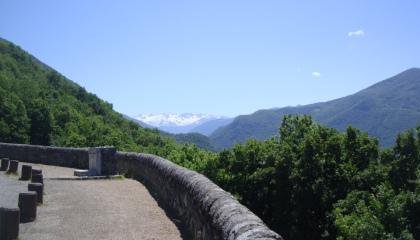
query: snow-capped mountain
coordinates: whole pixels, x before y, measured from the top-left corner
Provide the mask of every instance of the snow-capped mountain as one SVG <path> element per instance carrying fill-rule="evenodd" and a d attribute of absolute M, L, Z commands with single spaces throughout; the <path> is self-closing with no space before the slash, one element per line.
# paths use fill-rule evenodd
<path fill-rule="evenodd" d="M 159 114 L 142 114 L 136 117 L 135 118 L 150 125 L 157 127 L 168 126 L 185 126 L 193 124 L 197 125 L 204 121 L 207 121 L 213 119 L 218 119 L 222 117 L 206 114 L 199 114 L 185 113 L 181 114 L 167 113 L 161 113 Z"/>
<path fill-rule="evenodd" d="M 159 114 L 142 114 L 135 117 L 135 119 L 152 126 L 171 133 L 187 133 L 206 123 L 210 122 L 215 121 L 216 125 L 211 123 L 211 127 L 215 129 L 206 129 L 203 131 L 197 131 L 206 135 L 215 130 L 221 124 L 225 125 L 223 124 L 227 121 L 219 121 L 222 120 L 228 120 L 229 118 L 217 115 L 203 114 L 197 113 L 199 114 L 187 113 L 180 114 L 170 113 L 163 113 Z M 220 124 L 216 123 L 220 122 Z"/>

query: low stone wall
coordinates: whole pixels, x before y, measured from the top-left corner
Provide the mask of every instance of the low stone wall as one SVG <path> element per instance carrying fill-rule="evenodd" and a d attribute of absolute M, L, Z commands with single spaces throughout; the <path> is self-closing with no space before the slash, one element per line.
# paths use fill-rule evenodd
<path fill-rule="evenodd" d="M 186 169 L 160 157 L 148 154 L 116 152 L 114 148 L 98 148 L 101 154 L 103 174 L 110 174 L 120 173 L 140 181 L 156 193 L 158 198 L 182 220 L 189 229 L 195 239 L 238 240 L 263 239 L 267 240 L 282 239 L 279 235 L 272 231 L 254 214 L 240 203 L 230 194 L 226 192 L 204 176 L 196 172 Z M 87 148 L 63 148 L 0 143 L 0 157 L 7 157 L 21 161 L 79 168 L 88 168 L 89 162 L 89 153 Z"/>
<path fill-rule="evenodd" d="M 17 144 L 4 143 L 0 143 L 0 158 L 5 157 L 18 160 L 23 162 L 36 163 L 59 166 L 77 168 L 88 168 L 89 161 L 88 150 L 87 148 L 73 148 L 53 147 L 33 145 Z"/>
<path fill-rule="evenodd" d="M 263 222 L 258 217 L 245 207 L 235 200 L 233 196 L 223 190 L 203 175 L 179 166 L 165 159 L 153 155 L 145 154 L 117 152 L 115 156 L 118 171 L 122 172 L 137 179 L 144 181 L 156 191 L 158 195 L 182 220 L 186 222 L 195 239 L 204 239 L 208 240 L 213 239 L 239 240 L 250 239 L 282 239 L 279 235 L 267 228 Z"/>

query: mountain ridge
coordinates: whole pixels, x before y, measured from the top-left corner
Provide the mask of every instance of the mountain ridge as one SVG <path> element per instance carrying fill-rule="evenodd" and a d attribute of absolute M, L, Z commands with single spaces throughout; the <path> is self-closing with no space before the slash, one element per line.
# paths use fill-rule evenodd
<path fill-rule="evenodd" d="M 279 125 L 283 116 L 289 114 L 307 114 L 312 116 L 317 121 L 328 126 L 336 128 L 341 131 L 350 125 L 354 126 L 370 134 L 379 138 L 382 145 L 387 146 L 392 144 L 397 133 L 403 131 L 420 123 L 420 102 L 416 96 L 420 96 L 420 68 L 411 68 L 392 77 L 379 82 L 348 96 L 328 101 L 293 107 L 276 108 L 259 110 L 251 114 L 238 116 L 229 124 L 214 131 L 210 136 L 211 141 L 216 148 L 220 150 L 245 141 L 252 138 L 260 140 L 266 139 L 277 134 Z M 394 114 L 399 114 L 397 119 Z"/>
<path fill-rule="evenodd" d="M 153 128 L 157 128 L 163 131 L 174 134 L 178 134 L 199 133 L 207 136 L 211 134 L 213 131 L 219 127 L 230 123 L 231 118 L 226 117 L 217 115 L 197 113 L 184 113 L 180 114 L 170 113 L 162 113 L 158 114 L 142 114 L 133 118 L 142 123 L 144 127 L 147 125 Z"/>

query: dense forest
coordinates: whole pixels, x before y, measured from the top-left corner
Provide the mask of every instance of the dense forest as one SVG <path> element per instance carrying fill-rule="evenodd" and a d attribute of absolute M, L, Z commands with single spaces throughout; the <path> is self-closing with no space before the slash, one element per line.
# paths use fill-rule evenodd
<path fill-rule="evenodd" d="M 268 224 L 287 239 L 420 239 L 420 200 L 418 179 L 420 175 L 420 128 L 398 135 L 395 147 L 383 150 L 379 149 L 377 138 L 372 138 L 356 129 L 349 127 L 345 133 L 314 123 L 310 117 L 286 116 L 279 130 L 279 137 L 262 142 L 251 141 L 219 153 L 216 160 L 207 163 L 202 171 L 218 184 L 238 197 L 242 203 L 249 207 Z"/>
<path fill-rule="evenodd" d="M 264 141 L 252 140 L 217 153 L 202 150 L 193 145 L 177 143 L 155 130 L 145 129 L 126 119 L 120 114 L 112 110 L 112 105 L 103 101 L 42 63 L 10 42 L 0 39 L 0 142 L 8 142 L 77 147 L 108 145 L 115 145 L 119 150 L 154 153 L 186 167 L 203 173 L 237 198 L 259 216 L 274 230 L 287 239 L 420 239 L 420 191 L 419 187 L 420 165 L 420 127 L 398 135 L 394 147 L 383 149 L 379 147 L 378 140 L 352 127 L 343 132 L 316 123 L 308 116 L 285 116 L 279 129 L 277 137 Z"/>

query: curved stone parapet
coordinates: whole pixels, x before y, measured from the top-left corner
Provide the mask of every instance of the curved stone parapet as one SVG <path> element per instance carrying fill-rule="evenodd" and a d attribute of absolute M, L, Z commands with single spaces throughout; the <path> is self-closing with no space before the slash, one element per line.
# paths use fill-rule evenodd
<path fill-rule="evenodd" d="M 230 194 L 223 190 L 203 175 L 179 166 L 165 159 L 153 155 L 133 153 L 117 152 L 114 158 L 117 164 L 117 169 L 135 178 L 145 181 L 171 209 L 175 211 L 177 215 L 186 221 L 195 239 L 219 239 L 234 240 L 257 239 L 282 239 L 278 234 L 272 231 L 264 224 L 262 220 L 241 204 Z"/>
<path fill-rule="evenodd" d="M 137 153 L 118 152 L 112 147 L 97 148 L 101 159 L 95 162 L 101 164 L 101 170 L 103 174 L 108 175 L 119 173 L 141 181 L 154 192 L 159 201 L 176 214 L 190 230 L 194 239 L 239 240 L 262 239 L 266 240 L 283 239 L 279 235 L 271 230 L 254 214 L 247 208 L 239 203 L 232 195 L 225 191 L 201 174 L 179 166 L 163 158 L 154 155 Z M 89 168 L 89 152 L 87 148 L 67 148 L 49 147 L 29 145 L 0 143 L 0 158 L 7 157 L 24 162 L 38 163 L 77 168 Z"/>

